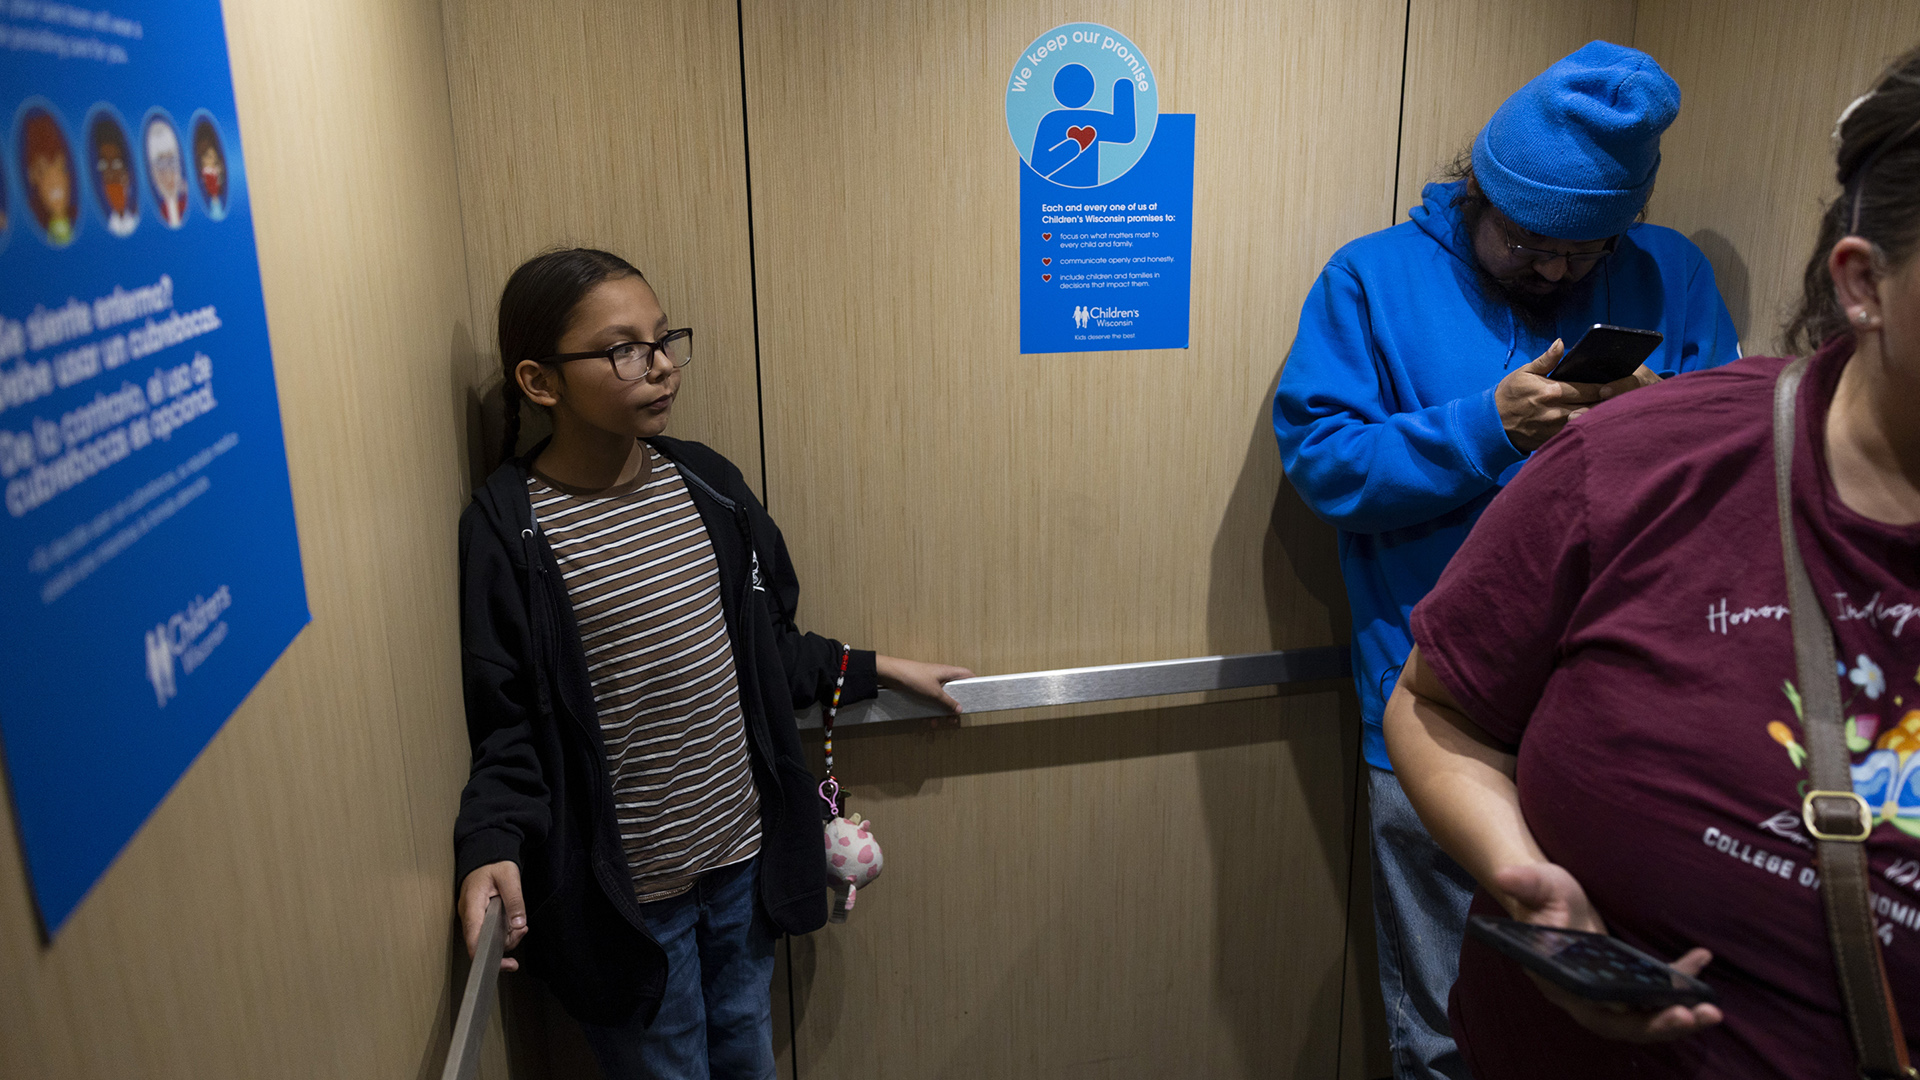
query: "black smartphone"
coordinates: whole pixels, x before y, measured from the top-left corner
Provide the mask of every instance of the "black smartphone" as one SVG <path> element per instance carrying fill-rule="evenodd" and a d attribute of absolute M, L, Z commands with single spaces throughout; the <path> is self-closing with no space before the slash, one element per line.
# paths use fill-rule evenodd
<path fill-rule="evenodd" d="M 1597 384 L 1607 383 L 1632 374 L 1661 344 L 1664 336 L 1658 332 L 1596 323 L 1564 355 L 1548 377 L 1557 381 Z"/>
<path fill-rule="evenodd" d="M 1554 984 L 1582 998 L 1655 1011 L 1674 1004 L 1689 1005 L 1718 1001 L 1715 992 L 1708 985 L 1610 936 L 1574 930 L 1547 928 L 1500 917 L 1474 915 L 1468 920 L 1467 935 L 1490 946 Z"/>

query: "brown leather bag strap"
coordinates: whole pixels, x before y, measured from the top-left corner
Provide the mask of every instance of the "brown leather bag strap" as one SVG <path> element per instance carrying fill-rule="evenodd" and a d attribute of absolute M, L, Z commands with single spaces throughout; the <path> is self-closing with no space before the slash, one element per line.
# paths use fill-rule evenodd
<path fill-rule="evenodd" d="M 1791 484 L 1797 391 L 1809 364 L 1803 357 L 1783 370 L 1774 388 L 1773 437 L 1777 503 L 1786 572 L 1809 780 L 1801 817 L 1815 843 L 1830 941 L 1835 955 L 1842 1000 L 1862 1076 L 1876 1079 L 1920 1077 L 1909 1064 L 1904 1033 L 1886 980 L 1873 917 L 1865 841 L 1874 823 L 1872 810 L 1853 790 L 1838 689 L 1837 663 L 1831 629 L 1801 557 L 1793 524 Z"/>

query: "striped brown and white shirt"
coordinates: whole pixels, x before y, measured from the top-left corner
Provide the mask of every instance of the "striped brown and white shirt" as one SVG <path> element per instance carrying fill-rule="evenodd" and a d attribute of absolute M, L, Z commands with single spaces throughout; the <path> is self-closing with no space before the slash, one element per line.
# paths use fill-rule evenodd
<path fill-rule="evenodd" d="M 599 492 L 570 488 L 536 472 L 527 479 L 534 513 L 558 561 L 578 625 L 604 739 L 617 820 L 638 900 L 645 902 L 684 893 L 699 874 L 751 858 L 760 848 L 759 798 L 752 780 L 734 662 L 722 609 L 716 561 L 710 539 L 682 478 L 672 463 L 643 444 L 648 460 L 633 482 Z"/>

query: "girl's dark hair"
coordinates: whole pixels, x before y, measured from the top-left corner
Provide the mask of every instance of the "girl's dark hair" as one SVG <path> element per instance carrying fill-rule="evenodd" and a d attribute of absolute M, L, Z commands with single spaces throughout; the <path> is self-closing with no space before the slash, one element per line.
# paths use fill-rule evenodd
<path fill-rule="evenodd" d="M 1821 215 L 1818 238 L 1803 274 L 1803 292 L 1798 308 L 1783 330 L 1787 348 L 1798 353 L 1812 352 L 1834 337 L 1853 334 L 1836 296 L 1827 260 L 1835 244 L 1848 235 L 1858 235 L 1874 244 L 1883 270 L 1905 266 L 1920 243 L 1920 57 L 1917 47 L 1894 61 L 1875 82 L 1869 94 L 1855 103 L 1840 124 L 1835 176 L 1842 190 Z"/>
<path fill-rule="evenodd" d="M 498 317 L 498 345 L 504 380 L 502 390 L 505 412 L 502 459 L 511 458 L 517 449 L 524 397 L 514 372 L 521 360 L 539 360 L 556 353 L 559 339 L 566 333 L 577 305 L 594 287 L 608 280 L 630 275 L 645 280 L 639 269 L 617 255 L 599 249 L 573 248 L 546 252 L 524 262 L 510 277 L 501 294 Z"/>

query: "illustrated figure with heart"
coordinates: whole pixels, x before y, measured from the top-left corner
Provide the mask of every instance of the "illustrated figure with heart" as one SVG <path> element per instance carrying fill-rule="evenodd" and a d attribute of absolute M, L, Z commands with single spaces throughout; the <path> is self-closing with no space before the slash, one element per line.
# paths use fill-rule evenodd
<path fill-rule="evenodd" d="M 1043 177 L 1065 186 L 1090 187 L 1099 185 L 1099 148 L 1102 143 L 1130 144 L 1136 137 L 1135 85 L 1131 80 L 1119 79 L 1114 82 L 1111 112 L 1086 108 L 1096 95 L 1096 78 L 1086 66 L 1075 63 L 1063 66 L 1055 76 L 1052 86 L 1055 100 L 1064 107 L 1047 113 L 1040 121 L 1030 157 L 1030 165 Z"/>

